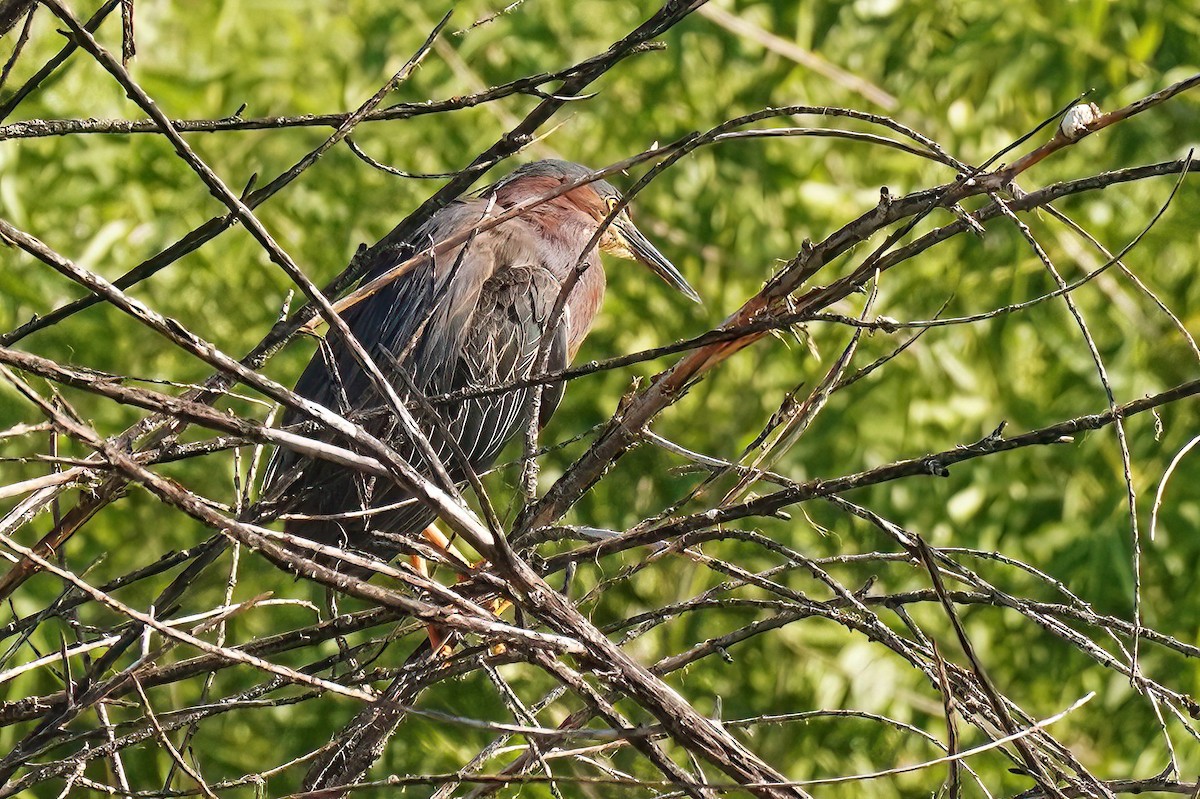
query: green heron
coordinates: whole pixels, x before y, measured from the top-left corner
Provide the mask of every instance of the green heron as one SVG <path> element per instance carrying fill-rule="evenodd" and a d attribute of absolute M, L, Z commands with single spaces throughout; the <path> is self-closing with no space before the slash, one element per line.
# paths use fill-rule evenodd
<path fill-rule="evenodd" d="M 431 256 L 378 292 L 360 301 L 343 314 L 348 327 L 388 378 L 400 398 L 411 401 L 417 391 L 428 397 L 521 380 L 538 371 L 540 350 L 548 370 L 566 368 L 592 326 L 605 292 L 605 276 L 596 248 L 583 252 L 621 198 L 615 187 L 599 179 L 535 206 L 443 254 Z M 422 531 L 437 544 L 434 512 L 391 481 L 376 480 L 334 464 L 279 450 L 269 468 L 264 495 L 289 515 L 285 530 L 302 537 L 391 559 Z M 452 481 L 459 482 L 490 467 L 508 441 L 528 427 L 535 389 L 521 388 L 434 406 L 441 423 L 420 425 Z M 387 401 L 335 332 L 328 335 L 294 388 L 297 393 L 344 415 L 390 445 L 424 475 L 436 471 L 388 410 Z M 590 175 L 584 167 L 556 159 L 528 163 L 474 197 L 459 199 L 437 212 L 399 255 L 418 252 L 478 225 L 490 210 L 497 213 Z M 599 239 L 599 250 L 643 264 L 693 301 L 700 299 L 675 267 L 648 241 L 622 209 Z M 563 396 L 560 384 L 545 388 L 538 421 L 544 425 Z M 582 259 L 586 265 L 556 318 L 552 312 L 562 289 Z M 365 281 L 386 272 L 399 262 L 396 255 L 374 266 Z M 282 419 L 285 426 L 301 421 L 300 414 L 291 411 Z"/>

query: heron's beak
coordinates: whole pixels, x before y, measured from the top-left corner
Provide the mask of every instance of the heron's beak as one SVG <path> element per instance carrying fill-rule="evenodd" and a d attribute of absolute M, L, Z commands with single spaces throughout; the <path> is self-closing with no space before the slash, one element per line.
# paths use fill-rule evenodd
<path fill-rule="evenodd" d="M 701 298 L 672 263 L 644 236 L 629 219 L 618 217 L 611 225 L 634 259 L 647 266 L 667 283 L 696 303 L 701 303 Z"/>

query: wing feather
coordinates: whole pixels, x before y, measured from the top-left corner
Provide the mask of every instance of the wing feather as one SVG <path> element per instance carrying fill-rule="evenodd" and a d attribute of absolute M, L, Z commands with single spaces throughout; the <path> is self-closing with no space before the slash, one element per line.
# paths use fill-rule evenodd
<path fill-rule="evenodd" d="M 470 249 L 418 267 L 343 315 L 348 325 L 386 375 L 397 366 L 407 369 L 416 388 L 431 397 L 467 388 L 482 389 L 529 377 L 534 372 L 543 340 L 549 338 L 548 368 L 552 370 L 567 366 L 569 317 L 565 313 L 547 333 L 553 306 L 561 287 L 557 278 L 541 264 L 506 264 L 503 247 L 481 234 Z M 393 505 L 412 498 L 402 488 L 386 480 L 365 481 L 353 471 L 281 450 L 272 458 L 264 494 L 287 513 L 330 516 Z M 453 480 L 464 481 L 468 467 L 478 472 L 489 468 L 505 445 L 527 425 L 534 390 L 526 388 L 441 405 L 436 409 L 449 435 L 466 456 L 467 465 L 457 461 L 452 444 L 431 423 L 421 425 Z M 432 471 L 405 432 L 399 429 L 382 397 L 336 335 L 331 335 L 297 382 L 296 393 L 349 416 L 372 434 L 386 441 L 422 473 Z M 414 502 L 363 517 L 289 522 L 289 531 L 309 538 L 353 547 L 390 557 L 397 551 L 396 541 L 416 534 L 434 519 L 433 511 Z M 449 207 L 436 215 L 421 237 L 437 240 L 479 219 L 479 201 Z M 544 389 L 540 422 L 544 423 L 563 396 L 561 383 Z M 400 251 L 372 271 L 380 274 L 409 255 Z M 405 380 L 391 381 L 402 399 L 411 396 Z M 298 414 L 290 412 L 282 419 L 285 426 L 301 421 Z"/>

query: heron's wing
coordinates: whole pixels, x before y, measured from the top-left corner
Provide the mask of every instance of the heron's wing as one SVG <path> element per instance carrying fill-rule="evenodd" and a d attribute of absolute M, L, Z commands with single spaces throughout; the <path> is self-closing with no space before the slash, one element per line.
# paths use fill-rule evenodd
<path fill-rule="evenodd" d="M 439 365 L 426 391 L 428 397 L 466 390 L 483 391 L 531 377 L 543 362 L 547 370 L 563 369 L 568 363 L 569 313 L 553 319 L 553 308 L 561 285 L 545 268 L 525 265 L 499 270 L 483 285 L 469 323 L 468 335 L 450 361 Z M 462 482 L 470 470 L 478 473 L 489 468 L 508 442 L 528 429 L 536 389 L 530 386 L 479 395 L 436 407 L 444 430 L 422 426 L 452 479 Z M 409 493 L 396 484 L 380 482 L 370 498 L 371 507 L 393 508 L 374 515 L 356 545 L 378 553 L 393 554 L 397 548 L 387 542 L 414 535 L 434 520 L 435 514 L 419 504 L 412 503 Z M 563 388 L 561 383 L 548 385 L 541 392 L 539 423 L 547 420 L 562 398 Z M 403 434 L 392 436 L 392 443 L 424 474 L 430 470 Z"/>
<path fill-rule="evenodd" d="M 546 368 L 557 369 L 566 366 L 569 317 L 549 319 L 561 285 L 546 268 L 536 265 L 500 266 L 512 255 L 501 238 L 481 234 L 466 251 L 424 264 L 345 314 L 347 324 L 386 375 L 405 368 L 414 386 L 427 396 L 497 385 L 529 376 L 537 367 L 539 347 L 546 341 Z M 412 535 L 432 521 L 433 514 L 392 483 L 375 482 L 347 469 L 280 451 L 272 462 L 265 497 L 282 499 L 283 510 L 311 515 L 335 515 L 372 508 L 371 516 L 289 524 L 292 532 L 323 541 L 344 543 L 383 554 L 394 554 L 395 548 L 374 540 L 374 530 L 387 537 Z M 527 420 L 533 391 L 527 387 L 438 406 L 442 425 L 420 425 L 455 481 L 464 480 L 468 469 L 485 470 Z M 423 474 L 433 471 L 389 410 L 387 404 L 337 336 L 330 335 L 298 381 L 296 392 L 349 417 L 374 435 L 388 442 Z M 468 203 L 446 209 L 434 219 L 441 223 L 426 234 L 435 240 L 478 220 L 479 209 Z M 544 389 L 541 416 L 544 421 L 562 396 L 561 385 Z M 391 382 L 402 399 L 410 398 L 410 382 L 397 377 Z M 288 413 L 283 423 L 298 422 L 298 414 Z"/>
<path fill-rule="evenodd" d="M 363 344 L 377 364 L 386 371 L 390 365 L 389 356 L 414 365 L 418 349 L 426 360 L 450 343 L 441 338 L 441 346 L 432 346 L 423 333 L 440 300 L 445 298 L 455 273 L 454 264 L 443 258 L 423 261 L 388 285 L 343 313 L 342 317 L 358 341 Z M 293 388 L 298 395 L 359 421 L 379 404 L 368 375 L 359 367 L 352 353 L 335 331 L 325 338 Z M 459 203 L 442 208 L 409 242 L 392 251 L 384 252 L 364 275 L 363 283 L 382 275 L 426 247 L 477 221 L 482 213 L 480 202 Z M 275 500 L 284 492 L 296 493 L 291 487 L 299 482 L 295 467 L 306 459 L 287 449 L 277 449 L 268 467 L 264 481 L 264 498 Z M 303 414 L 288 408 L 279 423 L 286 428 L 307 420 Z M 303 488 L 315 476 L 311 474 L 296 487 Z M 319 439 L 332 440 L 331 434 L 313 434 Z"/>
<path fill-rule="evenodd" d="M 556 320 L 552 313 L 562 285 L 548 270 L 534 265 L 521 265 L 499 271 L 484 284 L 470 329 L 457 358 L 457 366 L 450 378 L 449 390 L 484 389 L 523 380 L 540 371 L 564 369 L 568 361 L 567 345 L 570 323 L 569 313 L 565 308 Z M 527 427 L 536 391 L 532 386 L 472 398 L 459 404 L 455 416 L 455 437 L 472 462 L 491 464 L 506 442 Z M 545 424 L 563 396 L 562 383 L 547 385 L 541 392 L 539 423 Z"/>

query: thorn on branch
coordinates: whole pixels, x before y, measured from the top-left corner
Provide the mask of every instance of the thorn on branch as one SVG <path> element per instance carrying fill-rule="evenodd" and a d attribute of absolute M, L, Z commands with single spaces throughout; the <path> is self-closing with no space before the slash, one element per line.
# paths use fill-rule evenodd
<path fill-rule="evenodd" d="M 964 451 L 983 453 L 989 453 L 995 451 L 995 446 L 1004 440 L 1002 434 L 1007 425 L 1007 420 L 1002 420 L 998 426 L 991 432 L 982 438 L 970 444 L 962 445 L 956 445 L 956 449 Z"/>
<path fill-rule="evenodd" d="M 865 598 L 878 579 L 877 575 L 871 574 L 864 583 L 858 590 L 854 592 L 853 596 L 857 599 L 861 600 Z"/>
<path fill-rule="evenodd" d="M 622 416 L 624 412 L 633 401 L 641 387 L 643 381 L 641 377 L 635 377 L 631 382 L 629 387 L 625 393 L 618 402 L 616 412 L 618 418 Z"/>
<path fill-rule="evenodd" d="M 281 308 L 276 320 L 277 325 L 286 322 L 290 312 L 290 308 L 294 297 L 294 292 L 290 289 L 286 295 L 282 304 L 281 303 Z"/>
<path fill-rule="evenodd" d="M 951 210 L 957 218 L 965 224 L 968 228 L 977 238 L 982 239 L 985 237 L 985 229 L 980 221 L 967 211 L 957 203 L 951 206 Z"/>

